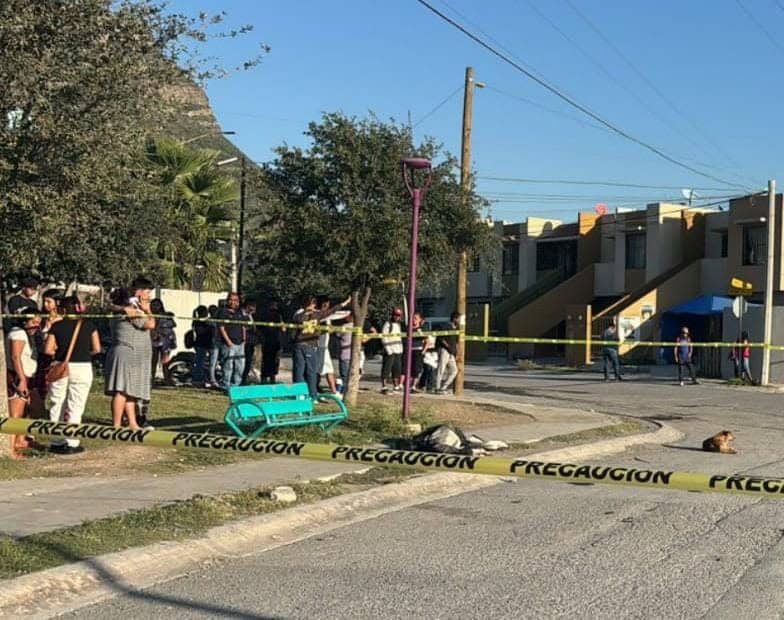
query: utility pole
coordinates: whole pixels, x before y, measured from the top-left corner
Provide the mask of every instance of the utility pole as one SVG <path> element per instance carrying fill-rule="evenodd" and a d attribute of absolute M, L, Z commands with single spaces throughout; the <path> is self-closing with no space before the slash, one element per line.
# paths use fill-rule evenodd
<path fill-rule="evenodd" d="M 246 159 L 244 155 L 241 158 L 240 202 L 239 236 L 238 243 L 238 257 L 237 292 L 242 296 L 243 282 L 243 276 L 245 260 L 245 247 L 244 243 L 245 225 L 245 218 L 246 206 L 245 202 L 246 192 Z"/>
<path fill-rule="evenodd" d="M 460 397 L 463 393 L 464 386 L 465 352 L 465 329 L 467 309 L 467 277 L 468 259 L 466 250 L 462 250 L 458 257 L 456 291 L 456 310 L 460 316 L 460 331 L 458 342 L 456 361 L 457 365 L 457 375 L 454 382 L 454 394 Z M 461 166 L 461 180 L 462 200 L 467 201 L 469 196 L 470 184 L 471 152 L 471 143 L 473 94 L 475 86 L 484 87 L 483 83 L 475 83 L 473 75 L 473 68 L 468 66 L 465 72 L 464 101 L 462 129 Z"/>
<path fill-rule="evenodd" d="M 764 302 L 764 332 L 763 339 L 764 343 L 761 378 L 761 385 L 768 385 L 770 376 L 770 356 L 771 352 L 769 347 L 772 339 L 773 297 L 775 233 L 776 180 L 769 180 L 768 187 L 767 245 L 766 280 Z"/>

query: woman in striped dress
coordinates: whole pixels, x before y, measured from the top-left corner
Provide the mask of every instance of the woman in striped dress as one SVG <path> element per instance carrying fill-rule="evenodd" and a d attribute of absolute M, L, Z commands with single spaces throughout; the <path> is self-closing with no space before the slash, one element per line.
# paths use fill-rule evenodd
<path fill-rule="evenodd" d="M 150 297 L 152 284 L 144 278 L 136 278 L 130 290 L 122 288 L 115 291 L 112 296 L 113 309 L 119 314 L 112 324 L 112 346 L 107 355 L 105 366 L 105 394 L 112 396 L 111 406 L 113 426 L 122 426 L 123 415 L 127 416 L 129 427 L 135 430 L 139 429 L 136 416 L 137 402 L 150 399 L 151 381 L 150 371 L 152 356 L 152 349 L 150 333 L 155 327 L 155 320 L 150 311 Z"/>

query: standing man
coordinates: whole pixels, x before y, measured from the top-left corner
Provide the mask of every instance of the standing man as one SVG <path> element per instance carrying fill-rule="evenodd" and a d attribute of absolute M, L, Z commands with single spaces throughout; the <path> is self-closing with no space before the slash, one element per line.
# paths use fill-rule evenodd
<path fill-rule="evenodd" d="M 401 318 L 402 320 L 402 310 L 399 308 L 394 308 L 390 318 L 382 327 L 382 334 L 388 334 L 388 337 L 382 337 L 383 354 L 382 359 L 382 364 L 381 391 L 388 394 L 387 382 L 391 379 L 394 391 L 402 391 L 401 381 L 402 375 L 402 355 L 403 351 Z"/>
<path fill-rule="evenodd" d="M 223 375 L 223 387 L 226 392 L 233 386 L 241 385 L 245 361 L 244 357 L 246 336 L 246 324 L 247 320 L 243 315 L 240 309 L 240 298 L 238 293 L 232 291 L 228 296 L 226 306 L 218 310 L 217 319 L 227 322 L 217 324 L 218 341 L 220 345 L 220 356 Z"/>
<path fill-rule="evenodd" d="M 455 333 L 454 335 L 438 336 L 436 340 L 436 348 L 438 352 L 438 365 L 436 379 L 436 393 L 444 395 L 450 389 L 457 375 L 456 355 L 457 351 L 458 337 Z M 449 316 L 454 330 L 459 330 L 460 313 L 454 312 Z"/>
<path fill-rule="evenodd" d="M 243 306 L 242 311 L 243 317 L 247 320 L 246 335 L 244 346 L 244 364 L 242 378 L 242 385 L 247 385 L 249 375 L 252 369 L 255 355 L 255 350 L 258 343 L 258 331 L 254 325 L 257 306 L 255 301 L 250 300 L 246 300 Z"/>
<path fill-rule="evenodd" d="M 261 384 L 272 384 L 276 383 L 276 377 L 279 371 L 280 355 L 285 328 L 265 326 L 260 329 L 262 340 Z M 264 321 L 268 323 L 281 323 L 282 319 L 277 302 L 272 302 L 269 307 L 265 316 Z"/>
<path fill-rule="evenodd" d="M 297 311 L 293 318 L 293 322 L 302 325 L 296 331 L 292 360 L 293 383 L 307 383 L 311 400 L 318 400 L 318 345 L 319 339 L 318 322 L 338 309 L 344 308 L 350 304 L 350 298 L 336 306 L 318 309 L 315 296 L 311 295 L 306 298 L 305 306 Z"/>
<path fill-rule="evenodd" d="M 683 369 L 685 365 L 688 369 L 692 384 L 698 384 L 695 375 L 695 371 L 693 363 L 693 350 L 692 341 L 690 337 L 688 327 L 682 327 L 681 333 L 676 339 L 676 345 L 674 349 L 675 360 L 678 365 L 678 380 L 681 386 L 684 386 L 683 375 Z"/>
<path fill-rule="evenodd" d="M 619 338 L 614 318 L 602 335 L 602 340 L 605 341 L 602 350 L 604 381 L 609 381 L 609 367 L 612 366 L 613 372 L 615 377 L 618 381 L 622 380 L 620 369 L 618 346 Z M 617 344 L 607 344 L 613 342 Z"/>

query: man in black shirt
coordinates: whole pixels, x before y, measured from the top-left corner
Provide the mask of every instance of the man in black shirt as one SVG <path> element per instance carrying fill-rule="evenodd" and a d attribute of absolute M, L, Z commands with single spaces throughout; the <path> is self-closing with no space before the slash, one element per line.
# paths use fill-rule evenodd
<path fill-rule="evenodd" d="M 246 300 L 243 305 L 242 312 L 243 316 L 248 322 L 246 329 L 244 348 L 244 358 L 245 360 L 242 377 L 242 385 L 247 385 L 249 375 L 253 367 L 256 347 L 259 339 L 258 331 L 254 323 L 256 320 L 256 313 L 257 307 L 255 301 L 250 300 Z"/>
<path fill-rule="evenodd" d="M 217 326 L 218 341 L 220 348 L 220 356 L 223 374 L 223 387 L 228 392 L 229 388 L 241 384 L 245 361 L 244 356 L 245 352 L 246 328 L 247 319 L 243 315 L 240 309 L 240 298 L 238 293 L 233 292 L 228 295 L 226 306 L 218 310 L 217 317 L 218 321 Z"/>

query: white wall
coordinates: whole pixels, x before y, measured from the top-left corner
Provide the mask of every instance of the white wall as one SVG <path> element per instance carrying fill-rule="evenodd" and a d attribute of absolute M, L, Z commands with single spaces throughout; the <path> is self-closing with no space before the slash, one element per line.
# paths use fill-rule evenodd
<path fill-rule="evenodd" d="M 175 332 L 177 337 L 177 348 L 174 352 L 185 350 L 184 343 L 185 333 L 191 328 L 191 319 L 194 309 L 199 305 L 218 305 L 219 300 L 226 299 L 227 293 L 209 292 L 205 291 L 201 292 L 169 289 L 156 289 L 155 296 L 162 299 L 166 312 L 174 312 L 176 324 Z"/>

